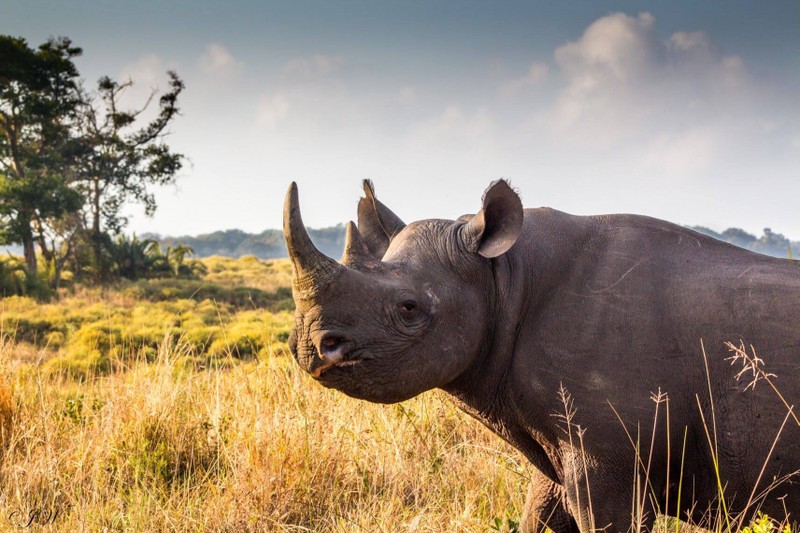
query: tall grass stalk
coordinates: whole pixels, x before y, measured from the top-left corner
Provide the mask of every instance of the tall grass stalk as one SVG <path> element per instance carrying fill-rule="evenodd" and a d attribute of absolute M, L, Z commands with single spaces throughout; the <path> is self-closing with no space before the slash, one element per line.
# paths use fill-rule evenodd
<path fill-rule="evenodd" d="M 7 342 L 0 349 L 0 374 L 9 381 L 15 422 L 0 458 L 0 517 L 41 504 L 61 510 L 56 523 L 42 530 L 59 531 L 395 531 L 398 527 L 426 531 L 483 531 L 495 516 L 520 516 L 528 475 L 523 457 L 459 411 L 439 393 L 431 392 L 398 406 L 370 405 L 320 387 L 280 352 L 247 362 L 228 356 L 206 368 L 184 364 L 186 345 L 171 335 L 165 337 L 155 359 L 129 357 L 109 372 L 90 374 L 79 380 L 66 373 L 43 372 L 38 365 L 10 365 L 17 351 L 27 348 Z"/>
<path fill-rule="evenodd" d="M 727 531 L 731 531 L 731 522 L 727 504 L 725 497 L 719 465 L 719 458 L 717 432 L 716 415 L 707 355 L 702 338 L 700 341 L 708 393 L 708 398 L 711 410 L 711 415 L 713 431 L 713 442 L 709 434 L 708 428 L 699 395 L 696 395 L 697 402 L 711 454 L 714 468 L 719 500 L 727 526 Z"/>
<path fill-rule="evenodd" d="M 800 419 L 795 412 L 793 405 L 790 405 L 784 396 L 777 387 L 772 379 L 776 377 L 774 374 L 766 372 L 764 368 L 764 362 L 758 357 L 754 347 L 750 346 L 751 353 L 747 352 L 744 341 L 740 340 L 739 347 L 730 342 L 725 343 L 726 347 L 734 354 L 726 359 L 733 365 L 739 362 L 742 366 L 741 371 L 736 375 L 736 379 L 740 380 L 748 371 L 751 375 L 751 380 L 745 388 L 755 388 L 757 382 L 763 380 L 769 385 L 795 422 L 800 428 Z"/>
<path fill-rule="evenodd" d="M 291 323 L 288 261 L 205 259 L 208 271 L 203 280 L 151 281 L 129 284 L 104 292 L 81 288 L 48 305 L 18 296 L 0 300 L 0 518 L 38 506 L 59 510 L 56 522 L 39 528 L 43 531 L 133 532 L 138 531 L 324 531 L 484 531 L 493 524 L 512 532 L 521 513 L 531 468 L 522 455 L 455 408 L 441 392 L 433 391 L 398 405 L 384 406 L 354 400 L 315 384 L 287 355 L 286 339 Z M 657 391 L 647 458 L 639 424 L 635 437 L 609 402 L 629 441 L 634 458 L 630 528 L 642 530 L 648 496 L 655 505 L 653 459 L 658 455 L 657 428 L 666 424 L 668 488 L 671 471 L 671 406 L 666 392 Z M 592 429 L 575 424 L 576 402 L 562 384 L 558 393 L 564 408 L 558 416 L 573 455 L 565 463 L 575 475 L 568 481 L 579 499 L 577 511 L 597 530 L 589 472 L 594 460 L 586 449 Z M 730 362 L 743 365 L 738 377 L 767 382 L 788 411 L 747 502 L 752 511 L 794 471 L 760 489 L 766 467 L 786 426 L 800 421 L 755 352 L 729 343 Z M 717 428 L 707 356 L 702 347 L 712 419 L 708 420 L 700 394 L 696 398 L 713 460 L 721 502 L 725 499 L 717 452 Z M 733 518 L 722 504 L 703 524 L 718 530 L 745 530 L 744 514 Z M 676 501 L 667 500 L 664 512 L 679 508 L 685 493 L 688 428 L 684 426 Z M 657 531 L 672 530 L 673 523 L 659 517 Z M 674 531 L 697 531 L 674 520 Z"/>

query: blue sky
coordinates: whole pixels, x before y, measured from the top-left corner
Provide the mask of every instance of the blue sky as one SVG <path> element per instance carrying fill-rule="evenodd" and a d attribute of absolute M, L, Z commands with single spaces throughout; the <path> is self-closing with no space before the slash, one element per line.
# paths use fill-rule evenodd
<path fill-rule="evenodd" d="M 520 190 L 526 207 L 545 205 L 577 214 L 631 212 L 720 229 L 735 225 L 755 233 L 767 226 L 800 239 L 800 2 L 551 2 L 422 1 L 162 2 L 0 0 L 0 30 L 38 44 L 51 35 L 67 35 L 85 51 L 77 63 L 88 84 L 105 74 L 137 81 L 129 101 L 138 102 L 153 87 L 166 86 L 165 69 L 175 68 L 187 83 L 180 117 L 173 126 L 169 143 L 191 159 L 177 185 L 158 191 L 159 209 L 153 219 L 132 208 L 130 229 L 176 235 L 237 227 L 251 232 L 280 226 L 282 196 L 291 180 L 298 180 L 305 221 L 317 227 L 354 219 L 361 178 L 373 178 L 380 198 L 405 219 L 454 217 L 477 210 L 483 190 L 493 178 L 506 177 Z"/>

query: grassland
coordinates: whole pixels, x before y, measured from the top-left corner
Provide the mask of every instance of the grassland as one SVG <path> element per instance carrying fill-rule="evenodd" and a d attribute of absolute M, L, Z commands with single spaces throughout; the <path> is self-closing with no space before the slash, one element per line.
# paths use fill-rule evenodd
<path fill-rule="evenodd" d="M 44 531 L 484 531 L 499 524 L 506 530 L 520 516 L 528 473 L 523 457 L 456 409 L 440 393 L 430 392 L 401 405 L 381 406 L 358 402 L 318 386 L 287 357 L 286 341 L 291 321 L 290 271 L 287 262 L 209 258 L 204 280 L 155 280 L 121 285 L 105 291 L 83 289 L 46 305 L 19 296 L 0 300 L 0 522 L 0 531 L 23 524 L 38 509 L 33 525 Z"/>
<path fill-rule="evenodd" d="M 451 405 L 442 393 L 432 391 L 402 404 L 383 406 L 356 401 L 317 385 L 289 358 L 286 342 L 292 318 L 289 265 L 286 261 L 205 258 L 208 272 L 202 280 L 154 280 L 124 284 L 105 290 L 79 289 L 49 304 L 18 297 L 0 299 L 0 532 L 28 524 L 40 531 L 142 532 L 147 531 L 488 531 L 514 531 L 520 516 L 530 472 L 524 457 Z M 773 531 L 768 521 L 760 531 Z"/>

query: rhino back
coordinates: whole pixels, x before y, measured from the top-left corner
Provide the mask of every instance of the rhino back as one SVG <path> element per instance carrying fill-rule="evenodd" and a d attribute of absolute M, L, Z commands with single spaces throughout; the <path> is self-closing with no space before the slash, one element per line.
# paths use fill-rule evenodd
<path fill-rule="evenodd" d="M 698 468 L 708 460 L 705 427 L 718 424 L 722 466 L 738 473 L 731 487 L 750 490 L 787 410 L 771 388 L 762 382 L 753 390 L 747 375 L 737 380 L 742 363 L 727 359 L 735 354 L 725 343 L 752 345 L 790 405 L 800 403 L 800 263 L 752 253 L 664 221 L 633 215 L 577 217 L 547 209 L 526 211 L 525 232 L 510 254 L 506 293 L 521 300 L 506 307 L 521 309 L 523 318 L 514 340 L 508 401 L 522 426 L 540 428 L 541 437 L 553 443 L 564 437 L 553 415 L 564 412 L 561 385 L 574 398 L 575 422 L 585 429 L 590 453 L 607 460 L 629 447 L 625 429 L 635 437 L 637 428 L 649 428 L 660 417 L 655 433 L 662 444 L 654 459 L 666 454 L 665 405 L 652 399 L 659 391 L 669 397 L 672 428 L 687 427 L 697 453 L 690 458 Z M 774 476 L 800 466 L 800 430 L 795 424 L 784 431 L 779 448 L 784 462 L 766 470 Z M 674 454 L 678 434 L 671 435 Z"/>

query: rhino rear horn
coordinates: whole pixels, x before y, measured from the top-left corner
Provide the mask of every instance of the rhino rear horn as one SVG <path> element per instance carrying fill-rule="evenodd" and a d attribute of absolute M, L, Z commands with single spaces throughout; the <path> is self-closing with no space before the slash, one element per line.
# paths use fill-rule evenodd
<path fill-rule="evenodd" d="M 492 183 L 484 195 L 482 209 L 465 224 L 461 227 L 460 238 L 465 248 L 469 251 L 488 258 L 498 257 L 510 249 L 516 241 L 521 231 L 524 216 L 522 204 L 519 197 L 505 180 L 501 179 Z"/>
<path fill-rule="evenodd" d="M 301 291 L 301 295 L 307 297 L 314 292 L 323 289 L 344 267 L 318 250 L 312 242 L 306 230 L 300 212 L 297 184 L 293 182 L 290 186 L 285 198 L 283 227 L 288 253 L 294 268 L 295 276 L 295 287 Z"/>
<path fill-rule="evenodd" d="M 405 227 L 405 223 L 375 197 L 373 183 L 369 180 L 363 180 L 364 197 L 360 199 L 358 206 L 358 228 L 368 249 L 376 258 L 382 258 L 388 248 L 392 238 Z"/>
<path fill-rule="evenodd" d="M 375 268 L 379 266 L 380 262 L 372 253 L 369 249 L 355 224 L 351 220 L 346 227 L 345 248 L 340 263 L 351 268 Z"/>

